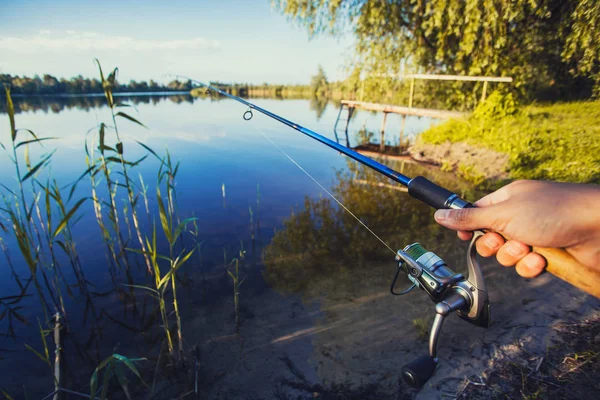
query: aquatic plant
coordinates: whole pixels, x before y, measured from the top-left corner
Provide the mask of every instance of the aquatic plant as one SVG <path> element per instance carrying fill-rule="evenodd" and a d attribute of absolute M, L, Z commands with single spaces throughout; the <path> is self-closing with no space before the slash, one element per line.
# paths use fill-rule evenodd
<path fill-rule="evenodd" d="M 116 142 L 113 148 L 105 143 L 105 137 L 108 126 L 102 122 L 99 127 L 99 143 L 98 148 L 100 152 L 99 168 L 103 173 L 110 199 L 109 208 L 109 217 L 119 245 L 118 252 L 111 253 L 123 254 L 123 260 L 127 269 L 131 268 L 125 250 L 125 244 L 119 223 L 119 214 L 115 198 L 118 187 L 124 187 L 127 193 L 128 207 L 138 242 L 140 247 L 145 251 L 145 246 L 137 212 L 137 203 L 140 195 L 134 190 L 134 184 L 131 179 L 129 169 L 139 164 L 146 158 L 147 154 L 134 162 L 124 159 L 124 144 L 120 136 L 117 118 L 125 119 L 141 126 L 145 127 L 142 123 L 128 114 L 115 110 L 127 105 L 114 101 L 113 92 L 118 71 L 117 67 L 105 78 L 100 62 L 96 59 L 107 104 L 110 110 L 113 124 L 112 129 L 115 134 Z M 111 164 L 120 164 L 121 168 L 120 174 L 125 181 L 121 183 L 111 177 Z M 144 258 L 148 272 L 152 274 L 152 267 L 149 259 L 144 251 Z M 104 226 L 103 222 L 99 220 L 99 225 Z M 94 166 L 96 161 L 92 160 Z"/>
<path fill-rule="evenodd" d="M 188 223 L 197 220 L 194 217 L 186 219 L 180 222 L 176 212 L 176 203 L 174 185 L 176 175 L 179 167 L 179 163 L 173 166 L 170 155 L 168 150 L 159 170 L 157 189 L 157 200 L 161 225 L 165 236 L 169 244 L 169 257 L 168 259 L 170 267 L 170 280 L 173 299 L 173 307 L 176 319 L 179 351 L 179 359 L 183 360 L 183 345 L 182 328 L 176 289 L 177 271 L 191 256 L 197 248 L 194 248 L 188 252 L 184 248 L 176 258 L 175 255 L 175 245 L 180 239 Z M 163 181 L 166 188 L 167 196 L 167 207 L 165 207 L 161 193 L 160 186 Z"/>
<path fill-rule="evenodd" d="M 241 243 L 241 247 L 239 251 L 239 257 L 232 259 L 228 266 L 234 265 L 233 272 L 227 268 L 227 272 L 231 279 L 233 284 L 233 294 L 234 308 L 236 328 L 236 333 L 239 334 L 240 324 L 240 305 L 239 296 L 240 292 L 239 289 L 245 280 L 246 279 L 240 279 L 240 260 L 244 260 L 245 252 L 243 249 L 243 243 Z M 225 257 L 226 255 L 225 251 L 224 253 Z"/>
<path fill-rule="evenodd" d="M 102 384 L 102 389 L 100 395 L 100 399 L 103 400 L 107 398 L 110 380 L 114 376 L 128 399 L 132 399 L 128 388 L 128 380 L 125 373 L 126 369 L 130 370 L 146 387 L 147 385 L 142 378 L 134 362 L 145 361 L 145 358 L 130 358 L 117 354 L 112 354 L 100 363 L 96 368 L 90 380 L 90 398 L 95 399 L 98 386 L 98 383 L 101 372 L 103 371 Z"/>
<path fill-rule="evenodd" d="M 65 314 L 61 285 L 72 295 L 70 285 L 64 280 L 55 246 L 62 249 L 72 267 L 80 289 L 87 299 L 88 305 L 92 303 L 91 295 L 88 290 L 81 263 L 74 245 L 71 229 L 78 222 L 77 212 L 86 199 L 73 199 L 74 190 L 81 177 L 72 185 L 68 197 L 63 196 L 57 183 L 48 178 L 44 184 L 40 178 L 50 162 L 54 151 L 43 154 L 33 163 L 30 154 L 30 145 L 44 146 L 42 142 L 56 138 L 46 137 L 40 138 L 30 129 L 18 129 L 16 125 L 12 100 L 8 87 L 5 94 L 10 125 L 10 149 L 9 157 L 14 167 L 17 180 L 17 189 L 13 190 L 4 185 L 3 199 L 5 206 L 0 209 L 10 228 L 1 223 L 0 226 L 5 233 L 10 234 L 16 239 L 20 253 L 29 270 L 31 277 L 24 286 L 14 271 L 6 248 L 3 248 L 14 277 L 21 290 L 21 296 L 25 296 L 28 286 L 32 281 L 39 298 L 47 321 L 51 312 L 58 311 Z M 9 312 L 9 318 L 18 316 L 15 312 Z M 58 217 L 58 223 L 53 223 L 55 213 Z M 25 185 L 30 185 L 28 197 Z M 43 291 L 39 277 L 47 290 Z M 12 296 L 12 305 L 16 301 L 17 297 Z M 9 152 L 5 145 L 1 144 L 3 149 Z M 71 200 L 76 202 L 70 207 Z M 26 133 L 29 137 L 21 138 Z M 22 169 L 23 163 L 26 171 Z"/>

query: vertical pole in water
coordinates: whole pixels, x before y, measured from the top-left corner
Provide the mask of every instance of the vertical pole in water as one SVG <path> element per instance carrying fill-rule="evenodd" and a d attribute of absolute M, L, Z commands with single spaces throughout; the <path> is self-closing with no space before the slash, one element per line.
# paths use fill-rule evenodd
<path fill-rule="evenodd" d="M 62 385 L 61 376 L 61 357 L 62 347 L 60 331 L 61 331 L 60 314 L 56 312 L 55 317 L 54 335 L 55 347 L 55 353 L 54 370 L 55 390 L 56 392 L 52 400 L 59 400 L 61 396 L 60 395 L 61 383 Z"/>
<path fill-rule="evenodd" d="M 403 150 L 402 146 L 403 144 L 404 133 L 406 120 L 407 116 L 405 113 L 402 118 L 402 122 L 400 134 L 399 139 L 399 147 L 398 151 L 400 155 L 402 154 Z"/>
<path fill-rule="evenodd" d="M 380 152 L 382 152 L 383 153 L 385 149 L 384 134 L 387 117 L 388 113 L 386 112 L 384 112 L 383 120 L 382 122 L 380 136 Z"/>
<path fill-rule="evenodd" d="M 485 101 L 486 97 L 486 96 L 488 81 L 484 81 L 482 94 L 481 101 L 481 102 Z"/>
<path fill-rule="evenodd" d="M 346 147 L 349 147 L 349 140 L 348 131 L 349 123 L 351 119 L 352 115 L 354 111 L 354 107 L 352 107 L 348 106 L 348 112 L 347 121 L 345 129 L 346 145 Z"/>

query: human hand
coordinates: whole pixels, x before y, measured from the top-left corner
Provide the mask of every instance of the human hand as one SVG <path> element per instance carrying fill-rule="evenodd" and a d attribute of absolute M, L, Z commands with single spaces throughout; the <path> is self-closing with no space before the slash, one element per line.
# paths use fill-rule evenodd
<path fill-rule="evenodd" d="M 540 274 L 546 266 L 546 261 L 541 255 L 531 251 L 530 246 L 563 248 L 582 264 L 594 268 L 600 268 L 600 186 L 590 185 L 536 181 L 516 181 L 484 197 L 475 203 L 476 207 L 456 210 L 438 210 L 435 214 L 436 221 L 444 226 L 458 231 L 459 238 L 463 240 L 471 240 L 473 230 L 486 229 L 493 231 L 487 233 L 476 242 L 477 251 L 481 256 L 489 257 L 495 254 L 500 265 L 515 266 L 517 271 L 522 277 L 531 278 Z M 506 240 L 499 233 L 511 239 Z"/>

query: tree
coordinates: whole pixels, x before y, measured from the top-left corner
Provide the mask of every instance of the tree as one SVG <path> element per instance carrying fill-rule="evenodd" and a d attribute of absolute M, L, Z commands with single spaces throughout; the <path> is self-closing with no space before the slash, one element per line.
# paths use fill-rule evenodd
<path fill-rule="evenodd" d="M 551 87 L 567 89 L 577 82 L 591 83 L 595 79 L 596 86 L 600 85 L 600 6 L 598 0 L 443 0 L 437 1 L 407 0 L 272 0 L 276 8 L 307 28 L 310 34 L 346 34 L 350 29 L 356 37 L 356 54 L 362 68 L 369 72 L 388 74 L 399 74 L 404 66 L 425 72 L 471 75 L 511 76 L 515 78 L 515 87 L 523 94 L 535 95 L 539 90 Z"/>

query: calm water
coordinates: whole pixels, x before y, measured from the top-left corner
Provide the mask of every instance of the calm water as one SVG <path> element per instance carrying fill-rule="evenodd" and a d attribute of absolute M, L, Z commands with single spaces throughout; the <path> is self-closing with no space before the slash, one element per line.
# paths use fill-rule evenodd
<path fill-rule="evenodd" d="M 147 152 L 134 141 L 138 140 L 162 155 L 167 148 L 173 160 L 181 162 L 176 179 L 176 196 L 180 218 L 197 217 L 197 235 L 191 235 L 191 223 L 176 250 L 202 245 L 179 272 L 177 282 L 183 334 L 184 365 L 174 366 L 165 352 L 165 336 L 155 300 L 145 292 L 123 284 L 152 285 L 152 278 L 146 275 L 143 259 L 131 252 L 132 270 L 118 272 L 118 283 L 110 276 L 110 265 L 90 200 L 82 204 L 73 233 L 90 295 L 85 297 L 67 260 L 61 258 L 62 286 L 69 327 L 64 333 L 63 387 L 87 393 L 94 368 L 112 353 L 147 359 L 136 363 L 148 388 L 129 372 L 129 389 L 135 398 L 175 398 L 192 391 L 197 380 L 201 398 L 237 399 L 280 398 L 313 398 L 313 393 L 363 393 L 358 398 L 395 398 L 416 395 L 397 381 L 402 364 L 427 351 L 425 342 L 418 338 L 415 319 L 430 323 L 434 308 L 423 293 L 397 298 L 389 295 L 389 285 L 396 267 L 391 253 L 330 200 L 325 193 L 265 138 L 266 134 L 362 219 L 394 249 L 418 241 L 438 252 L 460 271 L 463 244 L 433 222 L 431 210 L 398 191 L 363 183 L 383 180 L 326 147 L 257 113 L 251 121 L 241 119 L 246 108 L 230 100 L 195 99 L 181 95 L 125 98 L 136 107 L 122 109 L 148 126 L 148 130 L 125 120 L 118 121 L 126 158 L 132 162 Z M 61 187 L 75 181 L 86 169 L 84 145 L 98 146 L 98 123 L 111 120 L 101 97 L 15 99 L 17 127 L 31 129 L 39 136 L 58 138 L 30 151 L 32 160 L 55 149 L 51 165 L 37 178 L 42 182 L 52 176 Z M 28 296 L 12 306 L 18 314 L 7 313 L 0 323 L 4 337 L 0 339 L 0 387 L 16 398 L 40 398 L 54 390 L 51 368 L 25 347 L 25 343 L 43 353 L 37 319 L 47 328 L 36 292 L 29 287 Z M 332 103 L 324 108 L 305 100 L 256 99 L 257 104 L 332 138 L 337 109 Z M 148 189 L 150 214 L 139 204 L 141 229 L 150 236 L 153 223 L 159 224 L 155 187 L 159 161 L 150 157 L 129 172 L 143 177 Z M 467 184 L 431 168 L 394 164 L 408 175 L 423 174 L 470 197 L 476 196 Z M 239 335 L 236 328 L 230 262 L 243 248 L 246 252 L 240 266 Z M 3 235 L 15 273 L 24 283 L 30 275 L 13 238 Z M 362 126 L 377 132 L 382 115 L 357 112 L 350 126 L 351 141 Z M 0 290 L 3 298 L 19 294 L 19 288 L 5 258 L 0 269 Z M 509 295 L 515 277 L 498 268 L 490 290 Z M 0 183 L 15 188 L 15 173 L 8 156 L 0 156 Z M 415 135 L 434 122 L 426 119 L 408 118 L 406 132 Z M 481 338 L 484 333 L 450 320 L 448 330 Z M 73 199 L 91 196 L 90 180 L 84 177 L 74 192 Z M 388 128 L 390 143 L 396 141 L 401 119 L 390 114 Z M 140 248 L 135 235 L 120 221 L 129 247 Z M 0 136 L 4 144 L 9 142 L 8 117 L 3 113 Z M 120 187 L 115 198 L 120 213 L 126 203 L 126 191 Z M 110 388 L 111 399 L 124 396 L 113 378 Z M 162 254 L 169 251 L 159 227 L 158 246 Z M 47 336 L 51 359 L 55 351 L 52 335 Z M 106 142 L 116 142 L 110 130 Z M 176 317 L 168 315 L 173 330 Z M 506 301 L 506 314 L 513 303 Z"/>

